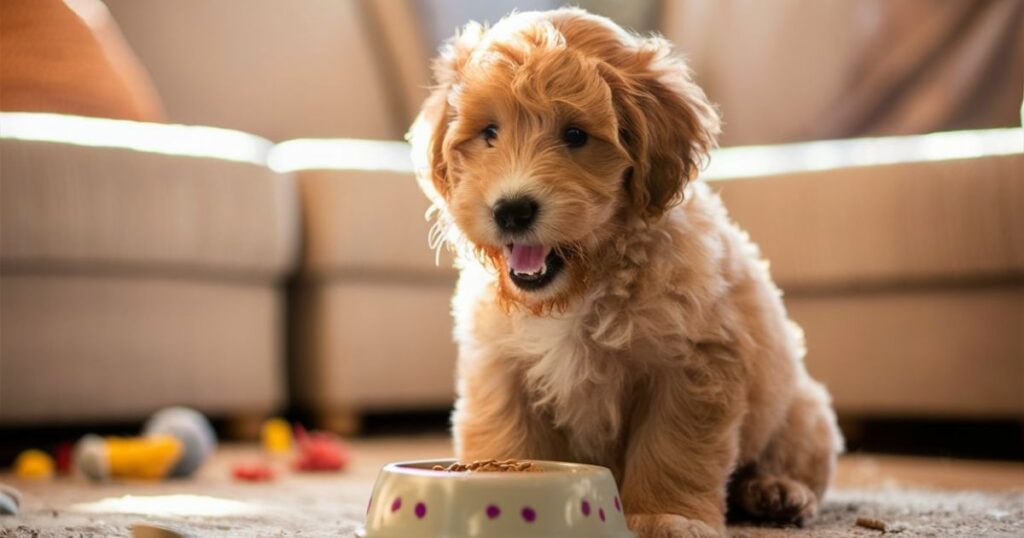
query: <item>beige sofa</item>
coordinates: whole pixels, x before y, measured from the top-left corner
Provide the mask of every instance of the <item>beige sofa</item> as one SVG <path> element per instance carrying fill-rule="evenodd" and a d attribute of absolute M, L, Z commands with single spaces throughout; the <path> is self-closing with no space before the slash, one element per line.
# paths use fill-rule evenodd
<path fill-rule="evenodd" d="M 284 405 L 284 294 L 280 282 L 295 264 L 298 242 L 298 209 L 292 176 L 268 170 L 263 164 L 271 143 L 250 135 L 227 130 L 43 114 L 1 113 L 0 122 L 0 424 L 136 420 L 162 406 L 184 403 L 216 416 L 258 416 Z"/>
<path fill-rule="evenodd" d="M 723 196 L 733 216 L 761 246 L 786 294 L 791 316 L 807 330 L 809 370 L 829 386 L 841 413 L 859 415 L 1018 417 L 1024 414 L 1024 144 L 1021 129 L 725 149 L 717 151 L 705 176 Z M 413 180 L 405 145 L 304 140 L 279 145 L 271 155 L 271 164 L 297 173 L 303 200 L 306 244 L 295 311 L 299 347 L 293 357 L 297 398 L 333 426 L 354 429 L 363 411 L 443 407 L 452 403 L 454 353 L 448 304 L 456 276 L 447 259 L 436 265 L 427 243 L 426 201 Z"/>
<path fill-rule="evenodd" d="M 138 417 L 165 403 L 190 403 L 214 414 L 259 414 L 284 402 L 285 362 L 293 400 L 348 430 L 360 412 L 450 405 L 454 359 L 447 302 L 456 276 L 444 258 L 438 267 L 427 245 L 426 201 L 412 182 L 404 143 L 300 139 L 275 146 L 265 167 L 269 143 L 235 131 L 95 121 L 13 136 L 8 115 L 0 117 L 0 423 Z M 1022 290 L 1020 130 L 973 137 L 945 135 L 720 150 L 706 175 L 722 193 L 736 218 L 764 248 L 794 316 L 808 331 L 810 370 L 829 383 L 845 413 L 1019 416 L 1024 412 Z M 419 35 L 414 6 L 406 2 L 248 2 L 244 18 L 229 0 L 106 0 L 160 92 L 169 120 L 223 125 L 279 140 L 299 135 L 399 139 L 426 92 L 429 49 Z M 689 57 L 702 84 L 726 115 L 725 143 L 778 142 L 821 136 L 838 98 L 880 121 L 862 132 L 903 132 L 961 125 L 967 101 L 989 110 L 968 119 L 1003 125 L 1006 94 L 1019 103 L 1019 85 L 985 77 L 957 78 L 986 83 L 951 93 L 964 102 L 918 98 L 945 84 L 940 76 L 916 79 L 885 114 L 866 106 L 905 82 L 896 76 L 877 89 L 857 67 L 881 39 L 849 23 L 885 9 L 918 9 L 925 4 L 845 0 L 827 8 L 796 0 L 768 8 L 734 0 L 664 2 L 659 26 Z M 991 60 L 1015 40 L 1013 2 L 993 2 L 980 17 L 963 17 L 971 9 L 950 5 L 941 14 L 950 31 L 975 23 L 985 32 L 959 32 L 971 39 L 924 43 L 892 26 L 874 28 L 901 35 L 900 45 L 924 54 L 941 45 L 943 74 L 960 72 L 948 66 L 973 57 L 958 53 L 982 38 L 981 54 Z M 298 280 L 287 298 L 281 283 L 299 258 Z M 1021 62 L 1007 62 L 999 77 L 1019 80 Z M 795 86 L 790 82 L 815 71 L 816 84 Z M 286 310 L 293 349 L 284 350 Z M 846 83 L 860 75 L 855 93 Z"/>
<path fill-rule="evenodd" d="M 325 426 L 344 431 L 358 429 L 358 418 L 364 412 L 448 407 L 454 399 L 454 348 L 448 304 L 456 277 L 447 257 L 438 265 L 426 244 L 430 225 L 424 217 L 428 205 L 412 179 L 409 149 L 405 143 L 344 140 L 297 140 L 277 145 L 270 154 L 270 166 L 296 174 L 303 208 L 304 249 L 291 309 L 293 336 L 292 394 L 298 405 L 314 412 Z"/>
<path fill-rule="evenodd" d="M 286 382 L 293 400 L 336 429 L 354 430 L 362 412 L 446 407 L 452 403 L 455 353 L 448 305 L 456 274 L 443 254 L 438 265 L 427 243 L 426 201 L 413 182 L 407 144 L 359 140 L 296 140 L 277 145 L 234 131 L 39 114 L 0 114 L 0 424 L 134 418 L 171 403 L 193 405 L 213 415 L 262 415 L 284 404 Z M 720 149 L 704 175 L 723 196 L 733 216 L 763 248 L 793 316 L 807 330 L 809 369 L 831 387 L 839 410 L 848 415 L 1017 417 L 1024 413 L 1024 233 L 1024 159 L 1021 129 Z M 297 279 L 287 299 L 282 282 L 299 261 Z M 284 352 L 286 323 L 293 347 Z"/>
<path fill-rule="evenodd" d="M 732 216 L 751 233 L 771 263 L 773 277 L 785 292 L 790 315 L 806 330 L 809 371 L 829 386 L 840 412 L 848 416 L 925 416 L 1017 419 L 1024 413 L 1024 130 L 1009 129 L 890 138 L 866 139 L 722 150 L 708 174 L 725 200 Z"/>

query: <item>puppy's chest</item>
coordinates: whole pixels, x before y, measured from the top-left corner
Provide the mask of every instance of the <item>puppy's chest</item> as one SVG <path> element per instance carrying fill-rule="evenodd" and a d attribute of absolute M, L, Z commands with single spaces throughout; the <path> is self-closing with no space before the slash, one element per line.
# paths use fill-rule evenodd
<path fill-rule="evenodd" d="M 572 457 L 601 463 L 614 456 L 624 429 L 628 427 L 629 414 L 633 397 L 631 388 L 636 384 L 637 369 L 629 367 L 630 359 L 624 352 L 614 352 L 601 347 L 589 338 L 573 318 L 563 319 L 541 318 L 517 324 L 514 339 L 522 344 L 517 354 L 523 368 L 524 392 L 532 405 L 550 416 L 551 427 L 561 432 L 567 440 Z"/>

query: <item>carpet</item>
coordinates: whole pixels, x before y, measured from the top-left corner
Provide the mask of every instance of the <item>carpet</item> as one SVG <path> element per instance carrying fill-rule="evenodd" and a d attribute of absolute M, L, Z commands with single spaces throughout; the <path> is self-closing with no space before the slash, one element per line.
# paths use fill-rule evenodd
<path fill-rule="evenodd" d="M 34 538 L 131 536 L 132 524 L 143 522 L 170 527 L 189 536 L 231 537 L 248 536 L 352 536 L 364 516 L 367 499 L 378 469 L 387 461 L 444 457 L 451 452 L 445 439 L 438 438 L 361 441 L 353 443 L 353 467 L 340 474 L 301 474 L 288 471 L 285 459 L 274 462 L 281 472 L 275 481 L 266 483 L 241 483 L 230 477 L 231 464 L 260 457 L 252 447 L 223 447 L 195 478 L 175 481 L 94 484 L 75 477 L 38 481 L 18 480 L 9 475 L 0 475 L 0 481 L 18 488 L 23 495 L 21 513 L 16 516 L 0 516 L 0 537 Z M 732 537 L 879 536 L 884 532 L 856 526 L 858 516 L 884 521 L 899 537 L 923 536 L 1024 537 L 1024 464 L 981 464 L 943 460 L 902 459 L 860 455 L 845 457 L 819 517 L 804 528 L 729 527 Z"/>

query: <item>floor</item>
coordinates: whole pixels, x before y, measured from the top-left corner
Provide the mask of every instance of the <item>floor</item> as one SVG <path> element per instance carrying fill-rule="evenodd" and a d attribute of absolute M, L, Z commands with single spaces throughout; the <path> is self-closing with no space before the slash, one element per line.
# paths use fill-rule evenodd
<path fill-rule="evenodd" d="M 46 481 L 24 481 L 0 474 L 0 482 L 15 486 L 23 495 L 21 515 L 0 517 L 0 537 L 101 536 L 130 536 L 134 523 L 146 522 L 173 528 L 190 536 L 352 536 L 362 518 L 377 470 L 388 461 L 446 457 L 452 450 L 444 437 L 427 437 L 362 440 L 352 442 L 353 464 L 341 474 L 297 474 L 286 470 L 272 483 L 242 483 L 230 478 L 229 469 L 233 463 L 261 458 L 253 446 L 224 446 L 195 478 L 175 481 L 93 484 L 78 478 L 62 478 Z M 979 462 L 885 456 L 849 455 L 841 460 L 834 486 L 818 520 L 803 529 L 731 527 L 731 535 L 743 537 L 788 536 L 877 536 L 882 532 L 855 526 L 858 516 L 881 520 L 904 536 L 1024 536 L 1024 464 Z M 282 470 L 288 467 L 285 459 L 273 463 Z"/>

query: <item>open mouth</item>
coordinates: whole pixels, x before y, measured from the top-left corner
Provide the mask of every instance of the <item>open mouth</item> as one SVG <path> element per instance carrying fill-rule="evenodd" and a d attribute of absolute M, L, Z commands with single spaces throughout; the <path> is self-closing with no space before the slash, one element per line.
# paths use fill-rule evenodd
<path fill-rule="evenodd" d="M 504 251 L 510 278 L 517 287 L 525 291 L 535 291 L 543 288 L 552 282 L 564 266 L 564 261 L 553 248 L 541 245 L 533 245 L 514 243 L 507 244 Z"/>

